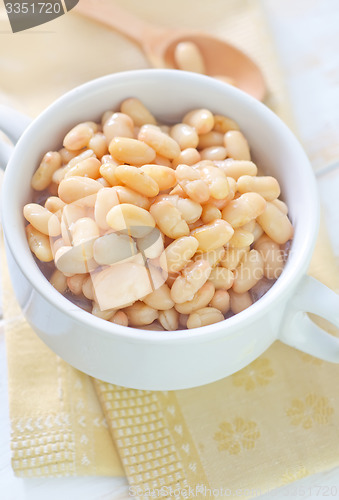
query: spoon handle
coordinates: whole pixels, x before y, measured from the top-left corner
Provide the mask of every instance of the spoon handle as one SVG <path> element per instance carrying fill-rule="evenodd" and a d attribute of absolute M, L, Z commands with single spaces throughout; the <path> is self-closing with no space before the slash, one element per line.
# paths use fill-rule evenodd
<path fill-rule="evenodd" d="M 108 0 L 81 0 L 74 10 L 80 14 L 109 26 L 126 35 L 134 41 L 141 45 L 143 45 L 145 38 L 149 38 L 150 36 L 160 34 L 161 30 L 154 26 L 146 22 L 139 19 L 133 15 L 123 10 L 112 1 Z"/>

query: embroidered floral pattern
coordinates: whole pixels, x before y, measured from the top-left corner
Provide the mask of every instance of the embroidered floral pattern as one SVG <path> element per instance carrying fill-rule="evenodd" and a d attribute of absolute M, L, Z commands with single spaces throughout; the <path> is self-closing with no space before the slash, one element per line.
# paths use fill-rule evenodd
<path fill-rule="evenodd" d="M 247 391 L 253 390 L 257 387 L 268 385 L 273 377 L 275 373 L 270 364 L 270 360 L 266 358 L 259 358 L 248 366 L 236 373 L 232 376 L 233 384 L 237 387 L 243 386 Z"/>
<path fill-rule="evenodd" d="M 281 478 L 281 483 L 285 485 L 303 478 L 309 476 L 310 472 L 302 465 L 296 465 L 298 466 L 288 468 Z"/>
<path fill-rule="evenodd" d="M 334 412 L 334 409 L 329 405 L 328 398 L 309 393 L 304 400 L 300 399 L 294 399 L 291 406 L 286 413 L 290 420 L 291 424 L 295 426 L 301 426 L 305 429 L 309 429 L 313 427 L 314 424 L 328 424 L 331 416 Z"/>
<path fill-rule="evenodd" d="M 244 421 L 241 417 L 237 417 L 231 422 L 221 422 L 219 425 L 219 431 L 215 433 L 213 437 L 218 443 L 218 450 L 221 451 L 227 450 L 230 454 L 235 455 L 239 454 L 244 450 L 251 450 L 255 448 L 256 441 L 260 436 L 257 424 L 252 421 Z"/>

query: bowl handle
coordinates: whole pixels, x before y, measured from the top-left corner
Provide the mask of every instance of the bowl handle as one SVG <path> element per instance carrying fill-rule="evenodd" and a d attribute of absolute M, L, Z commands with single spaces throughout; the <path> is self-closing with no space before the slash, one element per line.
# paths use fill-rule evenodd
<path fill-rule="evenodd" d="M 339 363 L 339 338 L 328 333 L 313 322 L 306 313 L 313 313 L 329 321 L 337 328 L 339 328 L 339 295 L 317 280 L 307 275 L 305 275 L 299 284 L 295 293 L 287 305 L 287 313 L 285 316 L 279 337 L 282 342 L 311 355 L 330 362 Z"/>
<path fill-rule="evenodd" d="M 5 169 L 13 150 L 13 145 L 15 145 L 18 140 L 31 121 L 30 118 L 14 109 L 4 105 L 0 105 L 0 130 L 3 131 L 12 143 L 12 145 L 0 139 L 0 168 Z"/>

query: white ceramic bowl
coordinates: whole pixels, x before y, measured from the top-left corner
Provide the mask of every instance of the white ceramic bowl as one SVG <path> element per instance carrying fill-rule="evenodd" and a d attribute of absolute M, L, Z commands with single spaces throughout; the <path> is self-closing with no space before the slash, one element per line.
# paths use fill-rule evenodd
<path fill-rule="evenodd" d="M 279 118 L 262 104 L 235 88 L 205 76 L 172 70 L 143 70 L 115 74 L 92 81 L 73 90 L 59 99 L 31 123 L 18 142 L 6 170 L 2 194 L 2 215 L 10 273 L 17 298 L 27 319 L 41 339 L 54 351 L 73 366 L 97 378 L 117 384 L 140 389 L 167 390 L 187 388 L 205 384 L 230 375 L 248 364 L 261 354 L 277 339 L 304 351 L 332 362 L 339 362 L 339 340 L 323 331 L 308 318 L 306 311 L 313 312 L 328 319 L 339 327 L 339 299 L 336 294 L 306 274 L 313 250 L 318 230 L 318 197 L 315 180 L 308 160 L 297 140 Z M 98 119 L 104 110 L 117 108 L 123 99 L 133 96 L 140 98 L 159 120 L 171 123 L 193 108 L 204 107 L 235 119 L 249 141 L 254 159 L 266 172 L 275 176 L 280 182 L 283 198 L 288 205 L 295 233 L 288 261 L 280 278 L 261 299 L 246 310 L 220 323 L 192 330 L 172 332 L 147 331 L 123 327 L 100 319 L 75 306 L 52 287 L 37 267 L 26 241 L 22 208 L 31 198 L 30 179 L 45 151 L 59 148 L 65 132 L 75 124 L 81 121 Z M 4 108 L 1 113 L 0 126 L 14 138 L 24 128 L 20 119 Z"/>

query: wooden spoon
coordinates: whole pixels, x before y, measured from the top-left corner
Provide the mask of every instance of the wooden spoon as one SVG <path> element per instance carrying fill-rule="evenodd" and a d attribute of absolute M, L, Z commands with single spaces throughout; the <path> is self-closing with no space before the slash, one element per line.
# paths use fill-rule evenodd
<path fill-rule="evenodd" d="M 109 26 L 126 35 L 141 46 L 146 56 L 154 67 L 163 68 L 175 68 L 174 52 L 178 42 L 189 41 L 195 43 L 201 53 L 205 63 L 207 74 L 211 76 L 217 75 L 226 77 L 234 80 L 237 87 L 260 100 L 264 98 L 266 91 L 266 85 L 261 72 L 257 66 L 252 60 L 239 50 L 225 42 L 208 34 L 191 31 L 179 31 L 166 28 L 160 28 L 139 19 L 128 13 L 109 0 L 81 0 L 74 10 L 83 15 Z"/>

